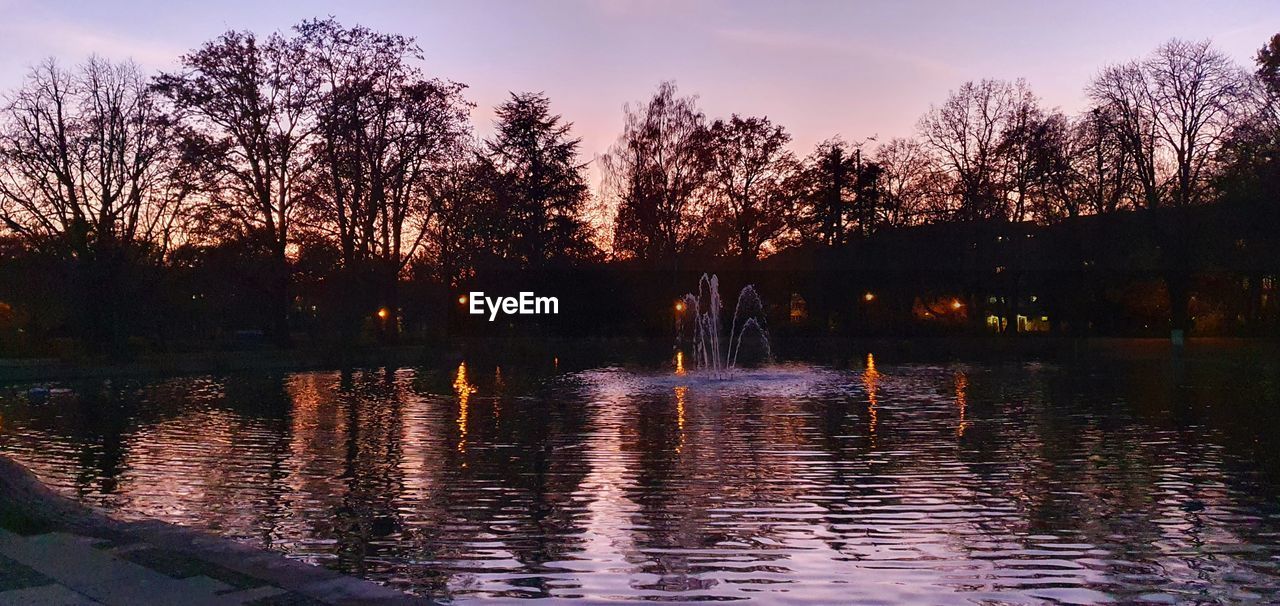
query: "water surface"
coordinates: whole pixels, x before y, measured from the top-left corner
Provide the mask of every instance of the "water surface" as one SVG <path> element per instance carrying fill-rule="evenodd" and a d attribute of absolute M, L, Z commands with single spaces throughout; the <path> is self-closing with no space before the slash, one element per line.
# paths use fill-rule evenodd
<path fill-rule="evenodd" d="M 128 518 L 157 518 L 214 532 L 410 591 L 460 603 L 495 597 L 559 598 L 565 600 L 754 600 L 764 603 L 981 603 L 1280 600 L 1280 517 L 1275 480 L 1277 382 L 1275 366 L 1238 359 L 1186 365 L 1168 363 L 893 363 L 860 354 L 851 360 L 825 365 L 781 365 L 720 381 L 669 368 L 518 371 L 487 365 L 101 381 L 55 385 L 48 398 L 32 397 L 24 384 L 0 391 L 0 447 L 61 492 Z"/>

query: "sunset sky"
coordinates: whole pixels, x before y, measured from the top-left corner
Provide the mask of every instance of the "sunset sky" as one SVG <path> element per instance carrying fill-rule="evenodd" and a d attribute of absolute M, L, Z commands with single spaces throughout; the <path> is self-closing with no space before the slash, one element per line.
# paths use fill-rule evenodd
<path fill-rule="evenodd" d="M 645 99 L 662 79 L 675 79 L 683 92 L 700 94 L 703 109 L 712 117 L 734 113 L 767 115 L 793 132 L 795 150 L 805 154 L 813 143 L 837 134 L 852 140 L 910 135 L 919 116 L 966 79 L 1025 77 L 1047 104 L 1071 111 L 1083 106 L 1083 86 L 1100 67 L 1142 55 L 1169 37 L 1208 38 L 1245 65 L 1270 35 L 1280 30 L 1280 2 L 1269 0 L 1201 2 L 778 2 L 586 0 L 415 2 L 350 2 L 233 0 L 184 6 L 171 2 L 47 2 L 0 0 L 0 86 L 7 90 L 19 84 L 29 64 L 49 55 L 73 63 L 93 52 L 115 59 L 132 58 L 149 69 L 173 68 L 178 55 L 230 28 L 265 32 L 288 27 L 304 18 L 331 15 L 346 23 L 415 36 L 426 53 L 429 73 L 468 84 L 479 133 L 488 133 L 492 107 L 510 91 L 544 90 L 555 108 L 575 123 L 587 159 L 607 149 L 620 129 L 622 104 Z"/>

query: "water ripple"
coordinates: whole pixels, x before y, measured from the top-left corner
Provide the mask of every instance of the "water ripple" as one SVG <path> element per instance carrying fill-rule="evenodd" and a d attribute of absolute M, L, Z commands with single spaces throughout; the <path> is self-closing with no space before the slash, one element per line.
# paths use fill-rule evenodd
<path fill-rule="evenodd" d="M 1280 599 L 1280 517 L 1269 469 L 1253 447 L 1269 426 L 1256 419 L 1239 423 L 1214 390 L 1170 393 L 1166 376 L 1150 369 L 1064 369 L 1048 365 L 879 365 L 870 357 L 842 367 L 793 365 L 743 372 L 729 380 L 612 367 L 527 380 L 493 367 L 198 377 L 139 383 L 113 382 L 71 385 L 44 403 L 28 402 L 20 385 L 0 394 L 0 447 L 65 494 L 133 518 L 153 517 L 204 529 L 422 594 L 460 603 L 482 598 L 657 601 L 757 601 L 773 603 L 1069 603 L 1192 601 L 1206 603 Z M 1277 404 L 1257 395 L 1255 406 Z"/>

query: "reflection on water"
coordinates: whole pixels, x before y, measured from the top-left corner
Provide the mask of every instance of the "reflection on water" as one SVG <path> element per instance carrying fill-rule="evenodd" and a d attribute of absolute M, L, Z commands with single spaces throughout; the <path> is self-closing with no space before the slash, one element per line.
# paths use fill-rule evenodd
<path fill-rule="evenodd" d="M 865 368 L 862 374 L 862 381 L 867 402 L 868 424 L 868 432 L 872 446 L 874 449 L 878 419 L 878 382 L 881 374 L 876 370 L 874 354 L 867 353 Z"/>
<path fill-rule="evenodd" d="M 1098 365 L 1069 369 L 1039 364 L 935 366 L 885 364 L 869 354 L 848 367 L 781 366 L 753 371 L 727 383 L 684 372 L 681 356 L 664 374 L 609 368 L 537 378 L 463 363 L 452 369 L 403 369 L 85 383 L 42 404 L 28 403 L 20 388 L 0 392 L 0 447 L 64 493 L 134 518 L 153 517 L 198 527 L 412 591 L 458 601 L 484 597 L 552 597 L 568 599 L 751 599 L 816 603 L 883 602 L 951 603 L 1138 600 L 1277 600 L 1280 521 L 1272 480 L 1275 415 L 1274 367 L 1251 371 L 1253 389 L 1230 379 L 1239 369 Z"/>
<path fill-rule="evenodd" d="M 466 453 L 466 444 L 469 404 L 470 397 L 478 389 L 468 381 L 465 361 L 457 367 L 453 383 L 453 387 L 458 399 L 458 413 L 457 418 L 458 436 L 457 449 L 459 453 Z"/>

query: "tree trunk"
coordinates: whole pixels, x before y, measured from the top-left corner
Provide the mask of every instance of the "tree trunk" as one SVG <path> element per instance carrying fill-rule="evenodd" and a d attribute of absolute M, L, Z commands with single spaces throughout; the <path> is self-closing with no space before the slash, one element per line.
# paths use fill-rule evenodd
<path fill-rule="evenodd" d="M 291 302 L 289 291 L 290 272 L 284 246 L 280 243 L 273 251 L 267 296 L 268 314 L 268 335 L 273 343 L 281 347 L 287 347 L 291 342 L 288 319 Z"/>
<path fill-rule="evenodd" d="M 1181 345 L 1190 329 L 1189 304 L 1192 272 L 1190 254 L 1190 227 L 1182 209 L 1172 209 L 1166 218 L 1168 222 L 1162 232 L 1164 236 L 1162 251 L 1164 270 L 1164 279 L 1169 299 L 1171 330 L 1171 339 L 1175 345 Z"/>

